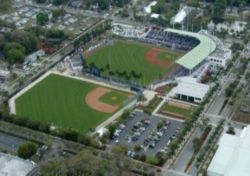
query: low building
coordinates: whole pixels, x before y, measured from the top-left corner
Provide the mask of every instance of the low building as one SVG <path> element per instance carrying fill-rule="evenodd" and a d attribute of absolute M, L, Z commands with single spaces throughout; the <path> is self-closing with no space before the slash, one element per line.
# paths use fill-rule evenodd
<path fill-rule="evenodd" d="M 4 69 L 0 68 L 0 79 L 4 79 L 5 80 L 9 78 L 10 76 L 10 71 L 9 71 L 6 69 Z"/>
<path fill-rule="evenodd" d="M 207 173 L 208 176 L 249 176 L 250 170 L 250 137 L 250 126 L 246 126 L 243 130 L 240 135 L 236 136 L 238 135 L 223 134 L 218 144 L 219 146 L 208 168 Z"/>
<path fill-rule="evenodd" d="M 158 19 L 160 16 L 160 14 L 153 13 L 149 16 L 152 18 Z"/>
<path fill-rule="evenodd" d="M 22 159 L 14 156 L 3 153 L 0 152 L 0 176 L 26 176 L 36 165 L 35 163 L 31 161 L 25 160 Z"/>
<path fill-rule="evenodd" d="M 41 49 L 33 53 L 26 57 L 25 62 L 26 63 L 30 63 L 28 62 L 32 63 L 35 62 L 38 58 L 44 56 L 45 55 L 45 51 Z"/>
<path fill-rule="evenodd" d="M 232 35 L 237 34 L 245 30 L 246 28 L 247 22 L 241 21 L 235 21 L 231 23 L 228 22 L 220 23 L 216 25 L 216 30 L 220 32 L 223 30 L 227 31 L 228 33 L 228 34 Z"/>
<path fill-rule="evenodd" d="M 69 56 L 68 56 L 64 59 L 67 60 L 69 62 L 70 66 L 73 71 L 81 71 L 83 69 L 83 65 L 81 60 L 80 55 L 76 54 L 75 55 Z"/>
<path fill-rule="evenodd" d="M 148 14 L 151 14 L 152 10 L 150 9 L 157 4 L 157 1 L 151 1 L 153 2 L 149 2 L 151 3 L 147 5 L 149 6 L 144 7 L 144 12 Z"/>
<path fill-rule="evenodd" d="M 203 101 L 207 94 L 209 90 L 209 85 L 198 83 L 196 79 L 191 77 L 183 77 L 181 78 L 177 78 L 177 83 L 178 83 L 176 87 L 172 88 L 173 89 L 169 92 L 168 97 L 177 99 L 193 103 L 200 103 Z"/>
<path fill-rule="evenodd" d="M 11 28 L 4 27 L 0 27 L 0 34 L 3 34 L 8 33 L 12 31 Z"/>
<path fill-rule="evenodd" d="M 185 6 L 171 19 L 171 23 L 174 24 L 178 23 L 179 24 L 183 23 L 185 19 L 190 13 L 194 8 L 192 7 Z"/>
<path fill-rule="evenodd" d="M 211 65 L 221 67 L 225 69 L 227 66 L 232 57 L 232 53 L 230 49 L 226 49 L 226 48 L 222 50 L 217 49 L 214 53 L 209 56 L 208 55 L 208 60 L 209 60 Z"/>

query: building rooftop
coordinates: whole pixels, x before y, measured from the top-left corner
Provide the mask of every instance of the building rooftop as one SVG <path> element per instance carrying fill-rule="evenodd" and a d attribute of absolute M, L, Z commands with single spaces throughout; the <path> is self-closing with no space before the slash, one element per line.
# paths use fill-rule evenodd
<path fill-rule="evenodd" d="M 205 84 L 199 83 L 198 83 L 196 79 L 191 77 L 183 77 L 181 78 L 177 78 L 178 85 L 171 90 L 169 94 L 171 96 L 177 93 L 184 95 L 195 97 L 203 99 L 203 98 L 207 93 L 209 90 L 209 86 Z"/>
<path fill-rule="evenodd" d="M 223 134 L 219 142 L 219 146 L 213 159 L 209 166 L 208 171 L 208 176 L 218 175 L 225 176 L 248 176 L 250 172 L 250 126 L 247 126 L 242 132 L 240 136 L 233 135 L 227 134 Z"/>
<path fill-rule="evenodd" d="M 192 37 L 197 38 L 200 42 L 197 46 L 183 56 L 175 62 L 186 68 L 190 70 L 191 70 L 194 68 L 207 58 L 216 48 L 216 43 L 210 38 L 204 35 L 197 33 L 195 33 L 191 32 L 168 28 L 166 31 L 177 33 L 183 35 L 191 36 Z"/>
<path fill-rule="evenodd" d="M 30 161 L 24 160 L 20 158 L 11 155 L 5 154 L 0 152 L 0 176 L 25 176 L 34 168 L 36 164 Z"/>
<path fill-rule="evenodd" d="M 157 3 L 157 1 L 152 1 L 148 6 L 144 7 L 144 11 L 149 14 L 151 13 L 151 7 L 156 5 Z"/>
<path fill-rule="evenodd" d="M 193 9 L 193 8 L 185 6 L 186 7 L 184 7 L 175 15 L 176 16 L 172 18 L 172 22 L 173 24 L 178 23 L 182 23 L 183 21 L 187 16 Z"/>

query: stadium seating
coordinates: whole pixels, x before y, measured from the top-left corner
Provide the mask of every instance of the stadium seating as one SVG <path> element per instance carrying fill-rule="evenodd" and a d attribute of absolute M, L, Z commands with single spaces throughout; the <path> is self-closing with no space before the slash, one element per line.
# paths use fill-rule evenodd
<path fill-rule="evenodd" d="M 176 33 L 165 31 L 161 29 L 152 29 L 151 28 L 145 37 L 140 39 L 141 40 L 148 43 L 153 44 L 159 45 L 171 48 L 179 49 L 185 51 L 191 50 L 192 49 L 199 44 L 199 40 L 195 38 L 189 36 L 181 35 Z"/>

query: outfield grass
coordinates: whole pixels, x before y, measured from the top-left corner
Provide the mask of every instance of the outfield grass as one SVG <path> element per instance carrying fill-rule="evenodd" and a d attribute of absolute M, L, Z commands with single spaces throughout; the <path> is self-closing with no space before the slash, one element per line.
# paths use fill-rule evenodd
<path fill-rule="evenodd" d="M 147 51 L 152 50 L 150 49 L 156 47 L 151 45 L 135 42 L 129 41 L 115 40 L 112 45 L 106 46 L 99 49 L 91 54 L 87 58 L 87 62 L 90 63 L 92 62 L 96 64 L 97 67 L 105 69 L 103 75 L 109 75 L 109 71 L 111 70 L 114 72 L 118 71 L 122 72 L 125 71 L 129 74 L 133 69 L 137 73 L 142 73 L 143 77 L 138 80 L 132 80 L 141 84 L 146 85 L 164 75 L 172 69 L 172 67 L 162 67 L 154 65 L 148 62 L 144 56 Z M 168 50 L 164 49 L 165 51 L 160 52 L 157 58 L 163 60 L 173 61 L 182 56 L 184 54 L 182 53 Z M 107 69 L 106 66 L 108 64 L 110 65 L 110 69 Z"/>
<path fill-rule="evenodd" d="M 173 113 L 179 114 L 185 117 L 189 117 L 192 110 L 189 110 L 185 109 L 170 105 L 166 103 L 166 104 L 163 105 L 161 109 L 161 111 L 165 111 Z"/>
<path fill-rule="evenodd" d="M 16 111 L 17 115 L 23 116 L 38 120 L 44 122 L 50 123 L 56 126 L 69 127 L 74 128 L 86 132 L 91 128 L 95 128 L 99 124 L 108 118 L 111 114 L 96 111 L 91 108 L 86 104 L 85 99 L 86 94 L 98 86 L 93 84 L 53 74 L 47 77 L 32 88 L 26 92 L 16 100 Z M 124 100 L 128 100 L 125 97 L 126 93 L 113 90 L 110 94 L 114 94 L 120 97 L 116 103 L 122 104 Z M 109 102 L 107 97 L 105 98 L 107 102 Z"/>

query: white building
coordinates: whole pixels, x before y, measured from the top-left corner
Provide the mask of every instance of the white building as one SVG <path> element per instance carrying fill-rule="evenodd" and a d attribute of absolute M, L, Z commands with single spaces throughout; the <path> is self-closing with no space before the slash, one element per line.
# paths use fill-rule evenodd
<path fill-rule="evenodd" d="M 231 23 L 228 22 L 220 23 L 216 25 L 216 30 L 220 32 L 220 31 L 224 30 L 229 31 L 227 32 L 231 35 L 235 35 L 233 34 L 239 33 L 245 30 L 246 28 L 247 22 L 241 21 L 235 21 Z"/>
<path fill-rule="evenodd" d="M 3 79 L 8 79 L 10 75 L 10 71 L 9 71 L 6 69 L 1 69 L 0 67 L 0 78 Z"/>
<path fill-rule="evenodd" d="M 168 95 L 168 97 L 179 99 L 185 101 L 187 101 L 197 103 L 201 103 L 204 99 L 209 90 L 209 85 L 198 83 L 196 79 L 191 77 L 184 77 L 180 78 L 177 78 L 177 81 L 178 85 L 171 90 Z"/>
<path fill-rule="evenodd" d="M 71 56 L 72 57 L 68 56 L 64 59 L 69 62 L 72 70 L 75 71 L 81 71 L 83 69 L 83 65 L 81 59 L 80 60 L 80 55 L 73 55 Z"/>
<path fill-rule="evenodd" d="M 194 8 L 185 6 L 171 19 L 171 23 L 174 24 L 178 23 L 179 24 L 183 23 L 183 22 L 187 16 L 193 9 Z"/>
<path fill-rule="evenodd" d="M 160 16 L 160 14 L 154 13 L 152 13 L 152 9 L 151 8 L 157 4 L 157 1 L 154 1 L 150 2 L 150 4 L 148 6 L 144 7 L 144 13 L 150 15 L 151 19 L 152 18 L 158 19 Z"/>
<path fill-rule="evenodd" d="M 40 57 L 41 57 L 45 55 L 45 51 L 41 49 L 33 53 L 26 57 L 25 61 L 26 63 L 29 62 L 34 62 Z"/>
<path fill-rule="evenodd" d="M 160 14 L 153 13 L 149 16 L 152 18 L 158 19 L 160 16 Z"/>
<path fill-rule="evenodd" d="M 25 160 L 22 159 L 11 155 L 5 154 L 0 152 L 0 176 L 25 176 L 34 168 L 36 164 L 34 162 Z"/>
<path fill-rule="evenodd" d="M 155 6 L 157 3 L 157 1 L 152 1 L 148 6 L 144 7 L 144 12 L 148 14 L 151 14 L 151 7 Z"/>
<path fill-rule="evenodd" d="M 232 54 L 231 50 L 229 49 L 224 48 L 223 50 L 221 49 L 217 49 L 212 55 L 208 56 L 208 60 L 209 60 L 211 65 L 222 67 L 225 69 L 227 66 L 230 60 L 231 60 Z"/>
<path fill-rule="evenodd" d="M 212 161 L 209 166 L 207 171 L 207 175 L 210 176 L 249 176 L 250 174 L 250 126 L 246 126 L 240 135 L 240 136 L 225 134 L 224 133 L 219 142 L 219 146 Z"/>

